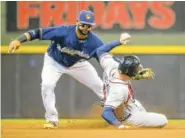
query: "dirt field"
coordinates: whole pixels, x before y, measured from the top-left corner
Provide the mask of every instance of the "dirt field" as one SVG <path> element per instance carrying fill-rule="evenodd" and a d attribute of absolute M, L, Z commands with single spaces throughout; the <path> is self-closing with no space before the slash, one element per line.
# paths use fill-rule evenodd
<path fill-rule="evenodd" d="M 27 120 L 24 119 L 20 120 L 1 120 L 1 132 L 2 138 L 185 138 L 185 120 L 173 120 L 169 121 L 169 123 L 165 128 L 159 129 L 144 129 L 132 128 L 125 130 L 116 130 L 115 128 L 108 126 L 107 125 L 103 120 L 91 120 L 83 119 L 61 120 L 60 123 L 59 128 L 49 130 L 43 129 L 44 120 L 35 120 L 37 119 Z"/>

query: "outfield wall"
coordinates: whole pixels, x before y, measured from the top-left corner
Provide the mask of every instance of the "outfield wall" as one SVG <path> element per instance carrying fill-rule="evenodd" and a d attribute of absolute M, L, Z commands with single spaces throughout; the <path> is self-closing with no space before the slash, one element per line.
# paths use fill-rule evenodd
<path fill-rule="evenodd" d="M 2 99 L 2 118 L 13 117 L 22 117 L 20 118 L 29 117 L 40 118 L 44 117 L 44 108 L 43 108 L 40 90 L 41 77 L 41 73 L 43 62 L 43 54 L 18 54 L 12 55 L 2 54 L 2 94 L 1 92 Z M 133 81 L 133 86 L 136 91 L 136 96 L 141 102 L 148 111 L 155 111 L 160 112 L 166 114 L 170 118 L 185 118 L 185 92 L 184 94 L 185 86 L 185 61 L 185 55 L 160 55 L 158 54 L 148 55 L 138 54 L 145 67 L 151 67 L 155 73 L 156 76 L 154 80 L 146 81 Z M 86 117 L 86 115 L 91 108 L 93 103 L 95 103 L 99 100 L 95 94 L 89 89 L 67 75 L 64 75 L 59 81 L 56 87 L 56 105 L 59 112 L 60 117 L 72 118 L 79 117 Z M 94 60 L 90 60 L 97 70 L 100 76 L 102 76 L 102 70 L 98 63 Z M 117 55 L 120 57 L 123 55 Z"/>

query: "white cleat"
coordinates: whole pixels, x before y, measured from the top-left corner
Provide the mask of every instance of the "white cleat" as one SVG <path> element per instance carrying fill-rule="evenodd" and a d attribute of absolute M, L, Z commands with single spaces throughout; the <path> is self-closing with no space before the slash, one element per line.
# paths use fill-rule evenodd
<path fill-rule="evenodd" d="M 126 126 L 122 124 L 120 125 L 116 128 L 121 129 L 127 129 L 131 127 L 127 126 Z"/>

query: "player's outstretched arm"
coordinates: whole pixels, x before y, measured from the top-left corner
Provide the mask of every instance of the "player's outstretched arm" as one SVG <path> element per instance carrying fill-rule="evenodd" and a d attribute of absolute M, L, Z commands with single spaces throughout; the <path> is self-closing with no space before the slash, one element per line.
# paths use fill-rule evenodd
<path fill-rule="evenodd" d="M 20 47 L 21 43 L 28 42 L 26 41 L 31 41 L 36 39 L 45 40 L 54 40 L 56 37 L 61 36 L 66 34 L 67 30 L 68 30 L 66 26 L 59 26 L 55 27 L 41 28 L 30 30 L 27 32 L 21 35 L 14 40 L 9 44 L 9 48 L 8 53 L 16 52 L 14 51 L 16 50 Z"/>
<path fill-rule="evenodd" d="M 22 43 L 23 43 L 30 40 L 31 39 L 31 35 L 30 37 L 29 32 L 28 34 L 27 32 L 23 34 L 18 37 L 14 40 L 10 42 L 9 46 L 8 53 L 14 53 L 18 48 L 19 50 L 19 48 L 21 44 Z"/>
<path fill-rule="evenodd" d="M 125 126 L 117 119 L 115 115 L 114 110 L 112 107 L 104 107 L 102 115 L 101 115 L 103 119 L 104 119 L 110 124 L 118 128 L 118 129 L 127 128 L 127 126 Z"/>
<path fill-rule="evenodd" d="M 128 44 L 126 43 L 130 42 L 131 36 L 127 33 L 122 33 L 119 40 L 114 41 L 103 45 L 99 47 L 96 49 L 96 53 L 98 57 L 98 58 L 103 57 L 101 56 L 107 53 L 113 49 L 114 48 L 123 44 Z"/>
<path fill-rule="evenodd" d="M 98 58 L 103 69 L 105 69 L 108 65 L 112 66 L 112 63 L 113 65 L 116 61 L 111 57 L 113 56 L 109 54 L 109 51 L 116 47 L 121 45 L 122 44 L 127 44 L 130 40 L 131 36 L 129 34 L 125 33 L 123 33 L 122 35 L 121 33 L 120 40 L 118 40 L 105 44 L 101 46 L 96 49 L 96 54 Z"/>
<path fill-rule="evenodd" d="M 20 47 L 21 43 L 28 42 L 26 41 L 31 41 L 37 39 L 39 39 L 41 35 L 41 30 L 40 28 L 38 29 L 30 30 L 27 32 L 23 34 L 22 34 L 15 39 L 16 40 L 11 41 L 10 45 L 9 43 L 9 48 L 8 53 L 12 53 L 16 51 L 14 50 L 16 50 Z"/>
<path fill-rule="evenodd" d="M 96 49 L 96 53 L 99 59 L 104 55 L 108 54 L 110 50 L 114 49 L 113 48 L 118 46 L 121 45 L 120 41 L 118 40 L 111 42 L 103 45 L 99 47 Z"/>

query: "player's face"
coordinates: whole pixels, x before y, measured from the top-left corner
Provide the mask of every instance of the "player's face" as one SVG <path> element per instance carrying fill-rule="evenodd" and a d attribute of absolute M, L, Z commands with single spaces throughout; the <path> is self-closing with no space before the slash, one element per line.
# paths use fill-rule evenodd
<path fill-rule="evenodd" d="M 92 26 L 91 25 L 78 23 L 78 30 L 79 30 L 81 34 L 86 35 L 92 30 Z"/>

